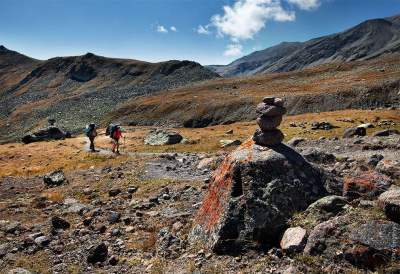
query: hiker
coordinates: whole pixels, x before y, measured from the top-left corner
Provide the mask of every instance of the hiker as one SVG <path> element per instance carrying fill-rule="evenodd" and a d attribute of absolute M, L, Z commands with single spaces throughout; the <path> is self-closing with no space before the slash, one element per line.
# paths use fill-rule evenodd
<path fill-rule="evenodd" d="M 120 142 L 119 142 L 122 136 L 122 131 L 120 125 L 116 124 L 111 124 L 107 127 L 106 131 L 106 135 L 109 135 L 112 140 L 113 144 L 112 151 L 113 153 L 120 154 L 119 149 Z"/>
<path fill-rule="evenodd" d="M 94 123 L 92 123 L 88 125 L 86 129 L 86 136 L 89 138 L 90 142 L 90 150 L 93 152 L 95 152 L 94 139 L 95 139 L 97 135 L 96 126 Z"/>

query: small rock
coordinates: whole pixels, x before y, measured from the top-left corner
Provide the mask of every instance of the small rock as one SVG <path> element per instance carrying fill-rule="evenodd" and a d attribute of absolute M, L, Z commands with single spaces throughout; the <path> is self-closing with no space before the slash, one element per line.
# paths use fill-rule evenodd
<path fill-rule="evenodd" d="M 364 128 L 366 129 L 370 128 L 374 128 L 374 126 L 370 123 L 366 123 L 362 124 L 356 127 L 360 128 Z"/>
<path fill-rule="evenodd" d="M 220 143 L 222 148 L 224 148 L 232 146 L 236 146 L 241 145 L 242 142 L 239 140 L 221 140 L 219 141 Z"/>
<path fill-rule="evenodd" d="M 128 187 L 127 190 L 128 193 L 132 194 L 136 192 L 138 188 L 135 186 L 130 186 L 132 187 Z"/>
<path fill-rule="evenodd" d="M 100 243 L 100 244 L 94 247 L 93 247 L 89 250 L 89 254 L 87 258 L 87 262 L 91 264 L 94 264 L 98 262 L 105 262 L 108 256 L 108 249 L 105 243 Z"/>
<path fill-rule="evenodd" d="M 307 234 L 306 230 L 300 227 L 294 227 L 292 228 L 288 228 L 285 232 L 281 240 L 280 245 L 282 249 L 283 250 L 289 252 L 300 252 L 303 250 L 306 243 L 307 238 Z"/>
<path fill-rule="evenodd" d="M 374 167 L 384 158 L 383 155 L 379 154 L 375 154 L 371 156 L 370 156 L 367 162 L 367 164 Z"/>
<path fill-rule="evenodd" d="M 109 190 L 109 193 L 108 193 L 110 197 L 114 197 L 121 193 L 121 189 L 117 188 Z"/>
<path fill-rule="evenodd" d="M 134 231 L 135 230 L 134 226 L 128 226 L 127 228 L 126 226 L 125 232 L 130 233 Z"/>
<path fill-rule="evenodd" d="M 119 260 L 118 257 L 114 256 L 112 256 L 109 261 L 109 264 L 113 266 L 117 265 Z"/>
<path fill-rule="evenodd" d="M 91 189 L 87 187 L 87 188 L 84 189 L 83 192 L 85 195 L 91 195 L 92 194 L 92 190 Z"/>
<path fill-rule="evenodd" d="M 121 231 L 117 228 L 114 228 L 111 232 L 111 236 L 115 236 L 113 237 L 121 235 Z"/>
<path fill-rule="evenodd" d="M 59 186 L 63 184 L 68 183 L 68 181 L 65 176 L 63 171 L 62 170 L 58 170 L 44 176 L 43 178 L 44 184 L 48 187 L 50 187 Z"/>
<path fill-rule="evenodd" d="M 111 211 L 108 216 L 108 218 L 107 218 L 110 224 L 114 224 L 120 221 L 121 215 L 121 214 L 117 212 Z"/>
<path fill-rule="evenodd" d="M 50 239 L 46 236 L 42 236 L 35 238 L 34 242 L 38 245 L 44 247 L 42 246 L 46 246 L 50 243 Z"/>
<path fill-rule="evenodd" d="M 231 129 L 227 131 L 226 130 L 225 134 L 230 135 L 234 134 L 233 133 L 233 129 Z"/>
<path fill-rule="evenodd" d="M 57 230 L 60 229 L 64 230 L 70 228 L 70 223 L 67 221 L 59 217 L 55 216 L 51 218 L 51 223 L 53 228 Z"/>
<path fill-rule="evenodd" d="M 182 223 L 178 221 L 179 222 L 175 222 L 172 227 L 172 231 L 176 233 L 176 232 L 180 231 L 183 227 L 183 224 Z"/>

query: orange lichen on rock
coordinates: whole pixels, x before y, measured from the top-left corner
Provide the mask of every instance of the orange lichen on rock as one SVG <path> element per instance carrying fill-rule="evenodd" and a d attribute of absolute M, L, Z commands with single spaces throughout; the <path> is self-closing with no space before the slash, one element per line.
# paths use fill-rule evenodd
<path fill-rule="evenodd" d="M 225 204 L 229 201 L 232 185 L 233 180 L 232 175 L 235 164 L 229 156 L 224 159 L 224 160 L 218 169 L 214 172 L 210 186 L 205 198 L 204 198 L 202 206 L 198 212 L 194 223 L 200 224 L 209 231 L 217 224 L 221 217 L 225 208 Z"/>
<path fill-rule="evenodd" d="M 347 176 L 344 178 L 343 189 L 343 195 L 349 198 L 367 197 L 369 196 L 373 197 L 378 195 L 388 189 L 392 182 L 388 176 L 380 174 L 374 171 L 368 171 L 356 176 Z"/>

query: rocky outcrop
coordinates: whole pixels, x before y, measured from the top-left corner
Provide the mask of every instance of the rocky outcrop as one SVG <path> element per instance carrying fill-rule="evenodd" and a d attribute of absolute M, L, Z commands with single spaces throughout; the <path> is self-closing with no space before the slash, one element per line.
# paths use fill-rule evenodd
<path fill-rule="evenodd" d="M 45 128 L 37 131 L 31 134 L 29 134 L 23 137 L 22 140 L 23 143 L 28 144 L 34 142 L 42 141 L 57 140 L 63 139 L 72 137 L 71 136 L 71 134 L 60 129 L 57 127 L 52 126 Z"/>
<path fill-rule="evenodd" d="M 191 241 L 203 241 L 211 247 L 215 252 L 226 253 L 253 248 L 263 248 L 278 243 L 290 217 L 296 212 L 304 210 L 314 201 L 326 194 L 322 172 L 310 164 L 298 153 L 283 143 L 270 148 L 257 145 L 253 141 L 248 140 L 225 159 L 221 165 L 215 172 L 210 182 L 208 191 L 196 216 L 190 237 Z"/>
<path fill-rule="evenodd" d="M 157 145 L 169 145 L 176 144 L 181 142 L 183 138 L 179 133 L 171 131 L 169 131 L 161 129 L 155 129 L 151 131 L 150 131 L 148 135 L 145 137 L 144 142 L 145 144 L 150 145 L 156 146 Z"/>

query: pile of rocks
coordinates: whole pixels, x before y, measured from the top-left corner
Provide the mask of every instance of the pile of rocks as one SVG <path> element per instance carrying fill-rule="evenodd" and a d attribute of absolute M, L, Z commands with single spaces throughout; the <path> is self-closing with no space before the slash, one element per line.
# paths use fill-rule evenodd
<path fill-rule="evenodd" d="M 259 127 L 254 134 L 253 139 L 256 144 L 263 146 L 272 146 L 280 144 L 284 138 L 283 134 L 277 127 L 281 124 L 283 115 L 286 113 L 286 109 L 287 108 L 283 107 L 284 102 L 281 98 L 269 97 L 265 97 L 262 103 L 259 104 L 256 109 L 256 112 L 261 115 L 257 120 Z"/>

